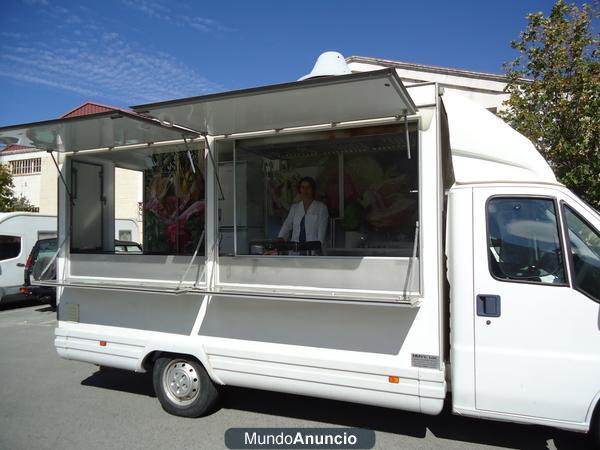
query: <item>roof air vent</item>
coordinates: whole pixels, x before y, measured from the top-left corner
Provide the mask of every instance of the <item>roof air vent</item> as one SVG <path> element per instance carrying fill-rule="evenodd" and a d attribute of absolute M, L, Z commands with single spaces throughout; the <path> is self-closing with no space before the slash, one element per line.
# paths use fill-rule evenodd
<path fill-rule="evenodd" d="M 351 72 L 346 63 L 345 59 L 339 52 L 329 51 L 321 54 L 318 58 L 311 72 L 297 80 L 300 81 L 312 78 L 350 74 Z"/>

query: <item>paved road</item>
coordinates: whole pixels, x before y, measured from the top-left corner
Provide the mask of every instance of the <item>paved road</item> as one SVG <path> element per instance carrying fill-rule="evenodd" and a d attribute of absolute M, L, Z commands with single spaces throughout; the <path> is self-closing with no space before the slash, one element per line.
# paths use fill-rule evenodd
<path fill-rule="evenodd" d="M 580 449 L 587 448 L 587 442 L 582 435 L 540 427 L 531 427 L 462 418 L 447 414 L 435 417 L 339 402 L 245 389 L 229 388 L 225 390 L 220 409 L 208 417 L 200 419 L 185 419 L 171 416 L 162 411 L 155 397 L 149 375 L 116 370 L 100 371 L 93 365 L 58 359 L 53 347 L 53 331 L 56 324 L 55 314 L 49 307 L 39 306 L 0 309 L 0 448 L 13 450 L 24 449 L 145 449 L 164 448 L 217 449 L 224 448 L 224 431 L 231 427 L 360 427 L 376 430 L 376 448 L 387 449 Z"/>

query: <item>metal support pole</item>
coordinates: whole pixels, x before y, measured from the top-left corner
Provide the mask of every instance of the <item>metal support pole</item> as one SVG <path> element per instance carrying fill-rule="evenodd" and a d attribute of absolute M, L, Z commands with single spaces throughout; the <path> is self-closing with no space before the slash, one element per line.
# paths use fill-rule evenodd
<path fill-rule="evenodd" d="M 195 260 L 201 245 L 204 239 L 205 231 L 206 230 L 203 230 L 199 239 L 196 247 L 192 257 L 183 275 L 180 280 L 179 285 L 178 283 L 177 289 L 179 289 L 183 283 L 192 265 Z"/>
<path fill-rule="evenodd" d="M 411 277 L 412 275 L 412 269 L 413 263 L 416 259 L 417 252 L 419 239 L 419 221 L 416 221 L 415 228 L 415 235 L 413 245 L 413 249 L 412 256 L 409 261 L 409 264 L 407 269 L 406 276 L 404 291 L 404 299 L 407 299 L 407 295 Z"/>
<path fill-rule="evenodd" d="M 405 112 L 404 118 L 405 128 L 405 132 L 407 147 L 407 158 L 410 159 L 411 159 L 411 150 L 409 134 L 408 125 L 408 119 L 406 114 Z"/>
<path fill-rule="evenodd" d="M 221 184 L 218 174 L 218 169 L 215 162 L 210 145 L 208 141 L 207 134 L 203 132 L 202 136 L 204 137 L 206 149 L 209 156 L 215 172 L 215 177 L 218 184 L 219 189 L 220 193 L 220 197 L 219 200 L 225 200 L 222 187 Z"/>
<path fill-rule="evenodd" d="M 185 136 L 181 136 L 183 137 L 184 144 L 186 148 L 187 152 L 187 157 L 188 155 L 189 160 L 192 170 L 193 174 L 197 173 L 196 172 L 195 164 L 194 163 L 191 154 L 189 146 L 187 140 Z"/>

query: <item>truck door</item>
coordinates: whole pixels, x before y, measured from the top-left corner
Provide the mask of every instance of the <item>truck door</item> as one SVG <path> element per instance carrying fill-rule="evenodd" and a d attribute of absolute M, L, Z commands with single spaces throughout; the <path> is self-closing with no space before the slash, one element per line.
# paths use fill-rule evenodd
<path fill-rule="evenodd" d="M 103 175 L 102 166 L 85 162 L 72 161 L 72 193 L 73 197 L 72 214 L 72 223 L 77 225 L 72 228 L 72 236 L 71 245 L 73 249 L 82 250 L 95 250 L 102 249 L 104 196 L 102 179 Z"/>
<path fill-rule="evenodd" d="M 475 398 L 476 408 L 491 413 L 516 415 L 582 423 L 589 419 L 590 404 L 600 391 L 600 239 L 597 230 L 598 224 L 577 223 L 581 209 L 559 190 L 539 188 L 527 188 L 528 195 L 523 195 L 523 188 L 475 188 L 473 197 L 474 263 L 474 300 Z M 585 238 L 577 237 L 584 232 Z"/>

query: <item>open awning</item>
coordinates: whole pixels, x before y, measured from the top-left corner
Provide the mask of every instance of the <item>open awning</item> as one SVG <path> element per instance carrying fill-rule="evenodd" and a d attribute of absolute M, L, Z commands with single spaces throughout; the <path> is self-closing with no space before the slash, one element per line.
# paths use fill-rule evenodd
<path fill-rule="evenodd" d="M 182 99 L 133 107 L 135 112 L 118 110 L 101 113 L 0 128 L 0 143 L 22 145 L 61 152 L 74 152 L 93 149 L 110 149 L 123 146 L 177 140 L 183 137 L 196 137 L 203 133 L 214 136 L 361 120 L 410 115 L 416 113 L 416 107 L 394 69 L 383 70 L 338 76 L 324 77 L 302 81 Z"/>
<path fill-rule="evenodd" d="M 138 114 L 124 111 L 109 111 L 96 114 L 11 126 L 0 128 L 0 143 L 8 144 L 17 144 L 61 152 L 74 152 L 84 150 L 104 148 L 112 148 L 127 145 L 166 141 L 180 139 L 184 136 L 193 137 L 198 135 L 175 126 L 170 126 L 160 123 L 155 119 L 144 117 Z"/>
<path fill-rule="evenodd" d="M 262 87 L 142 105 L 132 107 L 135 111 L 146 114 L 164 121 L 207 133 L 213 136 L 351 121 L 415 114 L 417 108 L 393 68 L 383 70 L 319 78 Z"/>

